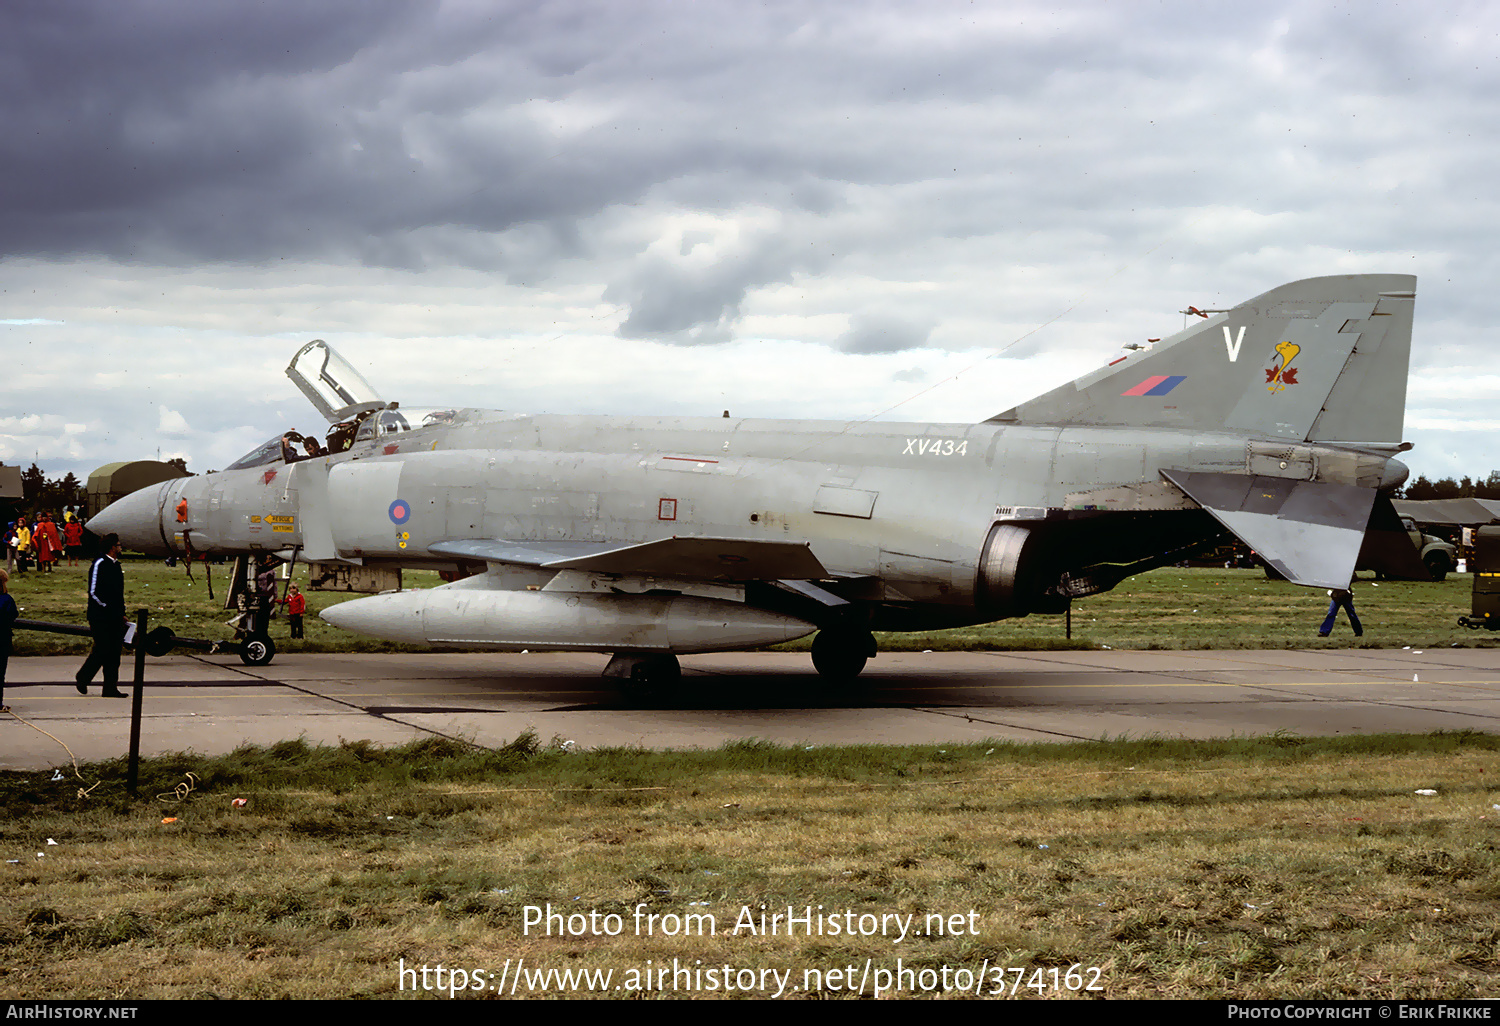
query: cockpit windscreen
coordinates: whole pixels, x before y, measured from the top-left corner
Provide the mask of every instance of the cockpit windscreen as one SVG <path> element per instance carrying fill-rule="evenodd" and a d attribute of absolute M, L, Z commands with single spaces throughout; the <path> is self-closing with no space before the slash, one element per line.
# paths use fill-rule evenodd
<path fill-rule="evenodd" d="M 360 425 L 356 440 L 363 441 L 377 437 L 411 431 L 435 425 L 445 425 L 455 423 L 460 415 L 456 409 L 419 408 L 404 409 L 389 409 L 376 412 L 365 419 Z"/>
<path fill-rule="evenodd" d="M 277 434 L 243 456 L 225 469 L 232 470 L 246 469 L 266 465 L 281 460 L 283 454 L 282 445 L 283 434 Z"/>

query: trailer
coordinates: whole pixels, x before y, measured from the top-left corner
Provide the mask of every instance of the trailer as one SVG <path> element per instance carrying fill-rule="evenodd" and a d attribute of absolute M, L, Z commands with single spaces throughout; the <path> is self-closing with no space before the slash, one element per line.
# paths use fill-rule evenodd
<path fill-rule="evenodd" d="M 1458 618 L 1458 624 L 1473 629 L 1500 630 L 1500 526 L 1480 527 L 1473 532 L 1473 551 L 1471 613 Z"/>
<path fill-rule="evenodd" d="M 238 651 L 243 661 L 253 664 L 252 657 L 258 654 L 258 650 L 251 649 L 251 640 L 247 638 L 224 640 L 199 639 L 180 637 L 170 628 L 163 626 L 147 632 L 145 640 L 145 652 L 154 657 L 160 657 L 169 653 L 175 648 L 191 649 L 209 654 Z M 26 619 L 17 619 L 14 623 L 14 629 L 88 637 L 92 637 L 92 630 L 85 625 Z M 135 647 L 135 639 L 127 634 L 124 644 L 130 647 Z"/>

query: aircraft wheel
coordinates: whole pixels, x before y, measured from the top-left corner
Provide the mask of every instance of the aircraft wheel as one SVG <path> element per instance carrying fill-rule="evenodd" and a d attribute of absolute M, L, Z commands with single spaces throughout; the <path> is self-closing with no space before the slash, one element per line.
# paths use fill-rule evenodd
<path fill-rule="evenodd" d="M 812 647 L 812 660 L 818 674 L 831 683 L 848 683 L 861 673 L 870 657 L 877 651 L 874 636 L 869 631 L 853 629 L 823 629 L 815 637 Z"/>
<path fill-rule="evenodd" d="M 641 659 L 632 666 L 628 677 L 621 680 L 620 688 L 624 697 L 633 704 L 652 706 L 664 704 L 677 696 L 681 681 L 680 663 L 674 654 Z"/>
<path fill-rule="evenodd" d="M 1447 559 L 1442 554 L 1433 554 L 1424 561 L 1425 565 L 1435 581 L 1444 581 L 1451 568 Z"/>
<path fill-rule="evenodd" d="M 245 664 L 253 666 L 262 666 L 270 664 L 276 652 L 274 641 L 270 638 L 262 635 L 256 635 L 248 638 L 241 644 L 239 654 L 241 659 Z"/>

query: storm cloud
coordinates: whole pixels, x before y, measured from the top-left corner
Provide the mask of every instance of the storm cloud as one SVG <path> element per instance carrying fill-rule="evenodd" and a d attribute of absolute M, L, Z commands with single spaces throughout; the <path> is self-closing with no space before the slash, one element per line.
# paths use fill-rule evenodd
<path fill-rule="evenodd" d="M 978 419 L 1180 325 L 1177 309 L 1237 302 L 1293 278 L 1362 270 L 1420 275 L 1410 414 L 1414 468 L 1433 474 L 1487 472 L 1481 431 L 1494 395 L 1462 385 L 1500 376 L 1487 335 L 1496 318 L 1496 105 L 1500 103 L 1500 15 L 1483 3 L 1438 9 L 1317 5 L 549 3 L 279 2 L 206 6 L 161 0 L 124 5 L 72 2 L 9 5 L 0 16 L 0 269 L 0 335 L 15 370 L 0 387 L 5 406 L 0 437 L 0 455 L 78 470 L 167 444 L 213 466 L 279 428 L 261 417 L 299 415 L 279 368 L 300 340 L 329 336 L 369 372 L 433 401 L 668 412 L 732 405 L 737 413 Z M 802 392 L 775 363 L 820 367 L 837 386 Z M 125 365 L 129 394 L 98 399 L 93 368 Z M 925 380 L 953 382 L 917 392 L 912 350 Z M 670 379 L 649 367 L 672 352 Z"/>

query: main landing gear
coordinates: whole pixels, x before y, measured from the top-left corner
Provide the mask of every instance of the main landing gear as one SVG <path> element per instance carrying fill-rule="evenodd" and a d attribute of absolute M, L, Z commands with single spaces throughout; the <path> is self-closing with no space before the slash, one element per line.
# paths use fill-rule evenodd
<path fill-rule="evenodd" d="M 615 653 L 603 672 L 603 676 L 617 678 L 623 698 L 632 704 L 649 707 L 665 704 L 678 696 L 681 682 L 681 665 L 674 654 L 645 655 Z"/>
<path fill-rule="evenodd" d="M 822 678 L 829 684 L 840 685 L 852 684 L 864 668 L 868 660 L 876 655 L 877 647 L 872 633 L 861 628 L 845 627 L 830 627 L 820 631 L 813 641 L 811 653 L 814 666 Z"/>
<path fill-rule="evenodd" d="M 682 678 L 680 663 L 674 654 L 653 654 L 615 653 L 603 671 L 603 676 L 616 679 L 623 698 L 630 704 L 647 708 L 663 706 L 679 698 Z M 858 627 L 829 627 L 819 631 L 812 644 L 812 661 L 824 684 L 835 690 L 853 687 L 869 659 L 876 655 L 877 646 L 872 632 Z"/>

